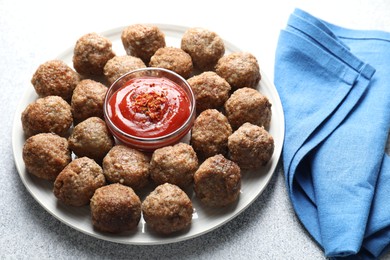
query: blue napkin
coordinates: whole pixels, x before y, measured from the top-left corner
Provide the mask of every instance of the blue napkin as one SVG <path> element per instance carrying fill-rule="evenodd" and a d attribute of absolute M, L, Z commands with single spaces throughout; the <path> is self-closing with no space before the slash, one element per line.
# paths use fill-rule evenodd
<path fill-rule="evenodd" d="M 390 32 L 351 30 L 332 25 L 297 8 L 289 18 L 287 27 L 281 31 L 276 51 L 274 80 L 283 105 L 286 129 L 283 151 L 283 161 L 286 183 L 294 210 L 302 223 L 316 241 L 323 249 L 327 257 L 350 257 L 377 258 L 389 248 L 390 242 L 390 158 L 385 152 L 386 142 L 390 127 Z"/>

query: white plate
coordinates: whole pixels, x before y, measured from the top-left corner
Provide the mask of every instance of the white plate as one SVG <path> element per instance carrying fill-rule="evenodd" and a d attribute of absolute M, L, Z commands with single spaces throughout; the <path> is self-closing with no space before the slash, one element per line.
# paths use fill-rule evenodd
<path fill-rule="evenodd" d="M 15 163 L 21 179 L 28 191 L 42 207 L 59 220 L 77 230 L 100 239 L 126 244 L 150 245 L 171 243 L 185 240 L 202 235 L 228 222 L 245 210 L 264 190 L 268 184 L 277 166 L 281 153 L 284 136 L 284 118 L 281 103 L 277 92 L 274 86 L 267 78 L 262 71 L 262 78 L 258 86 L 258 90 L 269 98 L 272 104 L 272 118 L 269 132 L 274 137 L 275 143 L 274 153 L 269 163 L 259 171 L 243 174 L 241 194 L 237 203 L 230 207 L 219 209 L 208 209 L 202 206 L 191 191 L 194 210 L 192 225 L 188 230 L 171 236 L 158 236 L 149 231 L 142 219 L 134 232 L 116 235 L 102 233 L 95 230 L 91 223 L 89 207 L 67 207 L 58 202 L 52 192 L 52 183 L 34 177 L 27 173 L 22 158 L 22 149 L 25 140 L 20 119 L 20 115 L 27 105 L 35 100 L 37 96 L 32 86 L 27 89 L 17 109 L 13 125 L 12 138 Z M 156 25 L 165 33 L 167 46 L 180 47 L 180 39 L 187 28 L 169 25 Z M 113 42 L 113 48 L 117 55 L 125 54 L 120 38 L 123 27 L 101 33 Z M 73 46 L 57 57 L 72 67 Z M 240 51 L 240 49 L 225 41 L 226 53 Z"/>

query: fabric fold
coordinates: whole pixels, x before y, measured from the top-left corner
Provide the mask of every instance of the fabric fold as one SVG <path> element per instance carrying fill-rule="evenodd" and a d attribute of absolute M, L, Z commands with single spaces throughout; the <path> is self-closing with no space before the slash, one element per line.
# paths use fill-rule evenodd
<path fill-rule="evenodd" d="M 293 206 L 300 220 L 313 237 L 324 249 L 326 256 L 333 257 L 359 254 L 377 256 L 382 253 L 390 242 L 390 210 L 385 213 L 377 213 L 383 203 L 390 204 L 390 198 L 385 197 L 385 190 L 390 191 L 390 186 L 381 185 L 389 178 L 385 152 L 385 147 L 390 125 L 390 58 L 390 34 L 382 32 L 348 30 L 325 22 L 297 8 L 289 18 L 287 27 L 280 34 L 275 59 L 275 83 L 282 101 L 285 117 L 286 131 L 283 152 L 283 160 L 286 183 Z M 378 244 L 382 250 L 374 250 Z"/>

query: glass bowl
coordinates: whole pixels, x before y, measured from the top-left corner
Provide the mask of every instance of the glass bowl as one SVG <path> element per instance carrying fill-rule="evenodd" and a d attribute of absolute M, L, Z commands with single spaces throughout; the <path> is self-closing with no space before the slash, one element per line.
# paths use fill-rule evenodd
<path fill-rule="evenodd" d="M 164 146 L 172 145 L 181 141 L 186 137 L 187 138 L 192 127 L 196 114 L 195 96 L 190 86 L 186 80 L 175 72 L 161 68 L 152 68 L 148 67 L 131 71 L 118 78 L 109 88 L 105 97 L 103 109 L 105 119 L 107 126 L 116 139 L 120 142 L 130 147 L 145 151 L 151 151 Z M 136 113 L 132 110 L 133 106 L 128 103 L 120 107 L 113 101 L 127 92 L 124 89 L 132 82 L 141 82 L 146 79 L 159 80 L 170 83 L 174 83 L 181 91 L 188 103 L 183 103 L 186 107 L 186 113 L 181 115 L 182 111 L 180 109 L 176 112 L 177 116 L 181 116 L 180 120 L 169 121 L 164 123 L 158 122 L 156 123 L 149 118 L 150 114 L 143 114 L 146 107 L 153 103 L 146 103 L 145 99 L 141 99 L 142 95 L 136 93 L 131 97 L 123 98 L 125 102 L 134 101 L 132 104 L 141 104 L 141 107 L 137 107 Z M 162 125 L 169 128 L 171 124 L 176 126 L 172 129 L 160 135 L 148 136 L 141 130 L 139 131 L 133 128 L 133 125 L 123 127 L 123 121 L 129 122 L 127 118 L 123 118 L 122 112 L 127 113 L 126 109 L 131 109 L 137 119 L 132 118 L 137 121 L 140 117 L 144 120 L 150 120 L 150 124 L 155 123 L 156 129 Z M 161 107 L 165 107 L 165 113 L 171 113 L 175 109 L 163 104 L 158 103 Z M 163 100 L 169 99 L 169 94 Z M 152 86 L 143 89 L 151 89 Z M 166 116 L 162 114 L 161 117 Z"/>

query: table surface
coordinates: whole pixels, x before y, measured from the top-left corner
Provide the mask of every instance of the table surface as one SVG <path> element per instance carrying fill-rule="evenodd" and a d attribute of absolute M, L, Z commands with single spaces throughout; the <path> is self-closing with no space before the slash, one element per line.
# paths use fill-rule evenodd
<path fill-rule="evenodd" d="M 60 222 L 44 210 L 30 195 L 19 178 L 13 159 L 11 133 L 16 108 L 20 98 L 27 89 L 31 87 L 30 81 L 33 73 L 41 63 L 54 58 L 66 49 L 74 45 L 76 39 L 88 32 L 101 32 L 110 29 L 137 23 L 173 24 L 191 27 L 199 26 L 213 30 L 226 40 L 256 56 L 263 70 L 272 81 L 273 75 L 274 55 L 279 32 L 286 24 L 289 15 L 295 7 L 299 7 L 329 22 L 342 26 L 355 29 L 374 29 L 390 31 L 390 1 L 385 0 L 311 1 L 286 0 L 264 1 L 207 1 L 203 0 L 191 1 L 80 1 L 70 0 L 61 2 L 55 1 L 22 1 L 0 0 L 0 85 L 1 89 L 0 102 L 0 148 L 0 258 L 36 259 L 49 258 L 67 259 L 72 258 L 84 259 L 95 258 L 135 259 L 141 257 L 154 259 L 324 259 L 323 253 L 302 227 L 295 215 L 286 192 L 283 173 L 280 167 L 275 173 L 269 185 L 257 200 L 241 214 L 230 222 L 211 232 L 193 239 L 173 244 L 150 246 L 125 245 L 99 240 L 79 232 Z M 390 253 L 383 259 L 390 259 Z"/>

